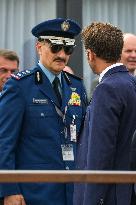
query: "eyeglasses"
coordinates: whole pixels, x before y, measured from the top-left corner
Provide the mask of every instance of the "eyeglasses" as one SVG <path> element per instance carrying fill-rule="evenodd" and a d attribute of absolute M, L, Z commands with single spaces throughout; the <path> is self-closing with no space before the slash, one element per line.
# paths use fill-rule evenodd
<path fill-rule="evenodd" d="M 73 46 L 67 46 L 63 45 L 51 44 L 50 42 L 50 48 L 52 53 L 57 53 L 63 49 L 66 55 L 71 55 L 73 53 L 74 49 L 75 46 L 71 45 Z"/>
<path fill-rule="evenodd" d="M 62 44 L 53 43 L 52 41 L 57 41 L 53 39 L 46 39 L 48 38 L 44 39 L 46 38 L 42 39 L 44 38 L 39 38 L 38 41 L 41 42 L 47 42 L 49 45 L 52 53 L 57 53 L 63 49 L 66 55 L 71 55 L 73 53 L 75 45 L 76 46 L 73 41 L 75 41 L 74 39 L 70 39 L 70 43 L 69 41 L 67 42 L 65 38 L 65 43 L 64 45 L 62 41 Z"/>

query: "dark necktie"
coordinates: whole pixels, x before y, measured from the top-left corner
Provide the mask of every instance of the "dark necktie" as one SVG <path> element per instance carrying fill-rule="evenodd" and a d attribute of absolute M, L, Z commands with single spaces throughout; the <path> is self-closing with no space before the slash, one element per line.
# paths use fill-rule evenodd
<path fill-rule="evenodd" d="M 55 78 L 52 83 L 53 84 L 53 88 L 58 99 L 60 106 L 62 103 L 62 101 L 60 91 L 59 92 L 60 81 L 58 77 L 55 77 Z"/>

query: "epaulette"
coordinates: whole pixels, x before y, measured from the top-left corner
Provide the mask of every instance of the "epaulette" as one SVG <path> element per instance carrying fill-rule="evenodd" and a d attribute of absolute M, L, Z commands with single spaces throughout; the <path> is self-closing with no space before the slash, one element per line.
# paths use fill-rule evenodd
<path fill-rule="evenodd" d="M 23 70 L 25 71 L 21 71 L 15 74 L 11 74 L 11 78 L 12 77 L 17 80 L 19 80 L 24 77 L 29 75 L 34 72 L 32 71 L 34 70 Z"/>
<path fill-rule="evenodd" d="M 66 71 L 63 71 L 65 74 L 79 80 L 83 80 L 84 79 L 80 77 L 70 73 Z"/>

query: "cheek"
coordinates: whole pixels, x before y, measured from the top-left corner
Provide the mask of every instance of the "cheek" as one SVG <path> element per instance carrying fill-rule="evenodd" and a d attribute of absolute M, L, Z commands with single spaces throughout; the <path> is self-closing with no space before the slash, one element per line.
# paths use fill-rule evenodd
<path fill-rule="evenodd" d="M 53 61 L 53 57 L 49 54 L 48 53 L 43 55 L 42 55 L 41 59 L 40 59 L 43 64 L 45 67 L 49 67 L 52 66 Z"/>
<path fill-rule="evenodd" d="M 46 63 L 51 64 L 53 62 L 53 58 L 52 55 L 48 54 L 45 56 L 45 59 Z"/>
<path fill-rule="evenodd" d="M 0 74 L 0 78 L 1 80 L 5 78 L 6 76 L 6 74 Z"/>
<path fill-rule="evenodd" d="M 42 52 L 41 55 L 42 60 L 46 62 L 46 61 L 50 61 L 50 56 L 48 52 Z"/>
<path fill-rule="evenodd" d="M 125 53 L 124 56 L 124 58 L 126 58 L 130 56 L 132 54 L 128 53 Z"/>

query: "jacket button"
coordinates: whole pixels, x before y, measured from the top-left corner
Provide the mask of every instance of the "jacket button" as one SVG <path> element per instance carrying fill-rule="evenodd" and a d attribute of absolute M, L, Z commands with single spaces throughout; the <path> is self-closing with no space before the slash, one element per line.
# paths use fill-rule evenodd
<path fill-rule="evenodd" d="M 101 198 L 99 204 L 102 205 L 104 205 L 104 200 L 102 199 Z"/>

